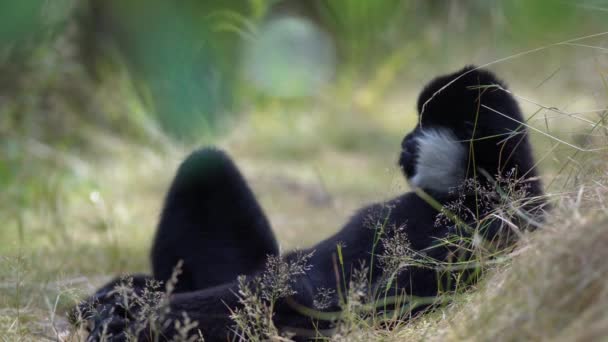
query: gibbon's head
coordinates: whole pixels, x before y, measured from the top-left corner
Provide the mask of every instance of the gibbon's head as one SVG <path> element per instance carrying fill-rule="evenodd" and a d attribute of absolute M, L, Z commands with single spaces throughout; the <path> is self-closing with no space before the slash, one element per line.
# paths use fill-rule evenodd
<path fill-rule="evenodd" d="M 538 193 L 542 191 L 538 182 L 527 134 L 521 112 L 515 99 L 508 91 L 506 85 L 491 72 L 481 69 L 476 70 L 474 66 L 468 66 L 458 72 L 437 77 L 425 86 L 418 99 L 418 123 L 414 130 L 403 139 L 399 164 L 411 185 L 435 192 L 446 193 L 452 188 L 461 184 L 464 179 L 476 177 L 482 181 L 487 178 L 514 172 L 513 176 L 517 178 L 532 178 L 531 192 Z"/>

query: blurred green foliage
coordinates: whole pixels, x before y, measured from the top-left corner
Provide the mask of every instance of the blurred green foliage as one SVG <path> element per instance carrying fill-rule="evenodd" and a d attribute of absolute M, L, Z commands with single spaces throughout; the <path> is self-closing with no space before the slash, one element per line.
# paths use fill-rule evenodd
<path fill-rule="evenodd" d="M 504 11 L 505 19 L 510 27 L 514 35 L 513 39 L 532 39 L 540 37 L 549 37 L 555 39 L 561 35 L 569 31 L 576 25 L 585 26 L 585 19 L 589 19 L 588 16 L 583 16 L 580 8 L 576 7 L 577 2 L 565 2 L 545 0 L 525 1 L 527 0 L 512 0 L 505 2 Z"/>
<path fill-rule="evenodd" d="M 159 0 L 137 1 L 105 0 L 60 0 L 52 1 L 33 0 L 29 1 L 4 1 L 0 6 L 0 93 L 13 99 L 1 108 L 0 129 L 7 130 L 19 129 L 39 132 L 49 127 L 43 137 L 71 135 L 66 127 L 90 124 L 137 136 L 143 118 L 129 112 L 133 107 L 144 108 L 166 132 L 181 140 L 209 140 L 235 119 L 244 106 L 275 96 L 259 88 L 260 81 L 275 84 L 277 98 L 286 96 L 308 98 L 322 96 L 323 86 L 314 82 L 299 82 L 304 77 L 329 78 L 337 85 L 355 86 L 368 81 L 386 89 L 413 60 L 419 65 L 442 65 L 460 56 L 473 60 L 472 45 L 495 52 L 489 56 L 502 55 L 531 46 L 550 43 L 601 30 L 605 20 L 604 1 L 560 2 L 549 0 L 466 1 L 330 0 L 223 0 L 205 1 L 187 0 L 176 3 Z M 274 40 L 262 39 L 266 31 L 261 29 L 268 22 L 285 16 L 299 18 L 328 34 L 339 59 L 334 63 L 330 54 L 316 61 L 324 53 L 301 52 L 296 48 L 313 49 L 324 44 L 306 44 L 287 32 Z M 276 51 L 272 60 L 259 53 L 262 68 L 256 71 L 257 84 L 246 77 L 243 60 L 252 56 L 242 54 L 248 46 L 258 46 L 258 51 Z M 98 85 L 104 81 L 109 97 L 122 97 L 116 100 L 122 107 L 109 112 L 98 107 Z M 319 87 L 314 91 L 280 91 L 284 88 Z M 126 99 L 118 93 L 127 91 L 137 96 Z"/>
<path fill-rule="evenodd" d="M 214 31 L 209 14 L 215 10 L 222 9 L 237 10 L 236 1 L 186 1 L 177 6 L 167 1 L 148 1 L 98 1 L 93 4 L 91 15 L 97 15 L 98 22 L 89 34 L 89 39 L 99 42 L 111 43 L 116 48 L 140 82 L 138 88 L 146 103 L 151 106 L 161 125 L 176 137 L 189 138 L 213 132 L 206 127 L 214 125 L 218 116 L 230 112 L 233 104 L 233 89 L 237 69 L 238 36 Z M 95 52 L 105 52 L 94 47 Z M 97 57 L 92 63 L 100 62 Z"/>
<path fill-rule="evenodd" d="M 23 1 L 21 2 L 3 2 L 0 8 L 2 13 L 9 13 L 12 15 L 4 15 L 0 24 L 0 40 L 4 44 L 9 41 L 13 41 L 21 38 L 29 33 L 38 31 L 40 22 L 36 18 L 41 6 L 42 1 Z"/>
<path fill-rule="evenodd" d="M 316 6 L 324 23 L 331 28 L 337 38 L 336 43 L 344 59 L 350 60 L 356 65 L 372 62 L 373 57 L 378 58 L 379 54 L 383 53 L 381 48 L 386 45 L 386 40 L 382 37 L 394 22 L 394 18 L 403 11 L 406 2 L 397 0 L 372 1 L 354 0 L 333 1 L 329 0 L 315 0 Z"/>

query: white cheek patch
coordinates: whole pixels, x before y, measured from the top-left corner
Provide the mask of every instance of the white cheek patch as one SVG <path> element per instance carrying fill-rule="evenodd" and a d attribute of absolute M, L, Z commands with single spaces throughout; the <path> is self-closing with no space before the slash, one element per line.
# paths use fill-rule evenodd
<path fill-rule="evenodd" d="M 418 149 L 418 157 L 416 163 L 414 176 L 409 179 L 411 185 L 425 189 L 429 189 L 442 192 L 448 192 L 450 188 L 457 186 L 464 180 L 466 151 L 465 147 L 457 138 L 450 129 L 442 128 L 435 129 L 426 129 L 417 137 Z"/>

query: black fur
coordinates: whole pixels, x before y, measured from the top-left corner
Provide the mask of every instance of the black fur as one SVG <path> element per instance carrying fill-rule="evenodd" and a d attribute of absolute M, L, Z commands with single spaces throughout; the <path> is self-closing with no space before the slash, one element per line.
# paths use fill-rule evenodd
<path fill-rule="evenodd" d="M 254 275 L 262 270 L 266 256 L 278 254 L 276 242 L 265 217 L 246 183 L 228 157 L 216 150 L 206 149 L 193 153 L 181 166 L 169 191 L 152 251 L 154 278 L 166 281 L 179 259 L 184 260 L 183 273 L 178 283 L 178 292 L 171 297 L 169 316 L 181 319 L 183 311 L 198 324 L 207 341 L 224 341 L 231 333 L 230 309 L 238 308 L 236 276 L 240 274 Z M 399 163 L 406 176 L 415 175 L 418 155 L 416 139 L 421 130 L 434 127 L 450 128 L 469 152 L 465 165 L 469 170 L 467 178 L 476 177 L 485 184 L 492 184 L 492 180 L 481 174 L 497 177 L 512 172 L 527 179 L 522 182 L 527 189 L 529 198 L 540 197 L 543 192 L 536 173 L 526 131 L 518 122 L 523 121 L 518 105 L 510 94 L 492 85 L 507 88 L 489 72 L 468 67 L 456 73 L 436 78 L 421 92 L 417 107 L 421 114 L 418 126 L 404 138 Z M 309 261 L 313 268 L 295 281 L 296 294 L 277 303 L 274 319 L 276 326 L 285 331 L 297 331 L 332 328 L 332 321 L 315 322 L 308 316 L 299 313 L 298 306 L 312 307 L 314 295 L 319 288 L 336 289 L 363 263 L 372 267 L 369 281 L 372 287 L 367 289 L 371 297 L 376 293 L 385 275 L 379 263 L 371 261 L 372 257 L 383 254 L 383 244 L 376 243 L 380 228 L 386 238 L 401 228 L 405 232 L 413 250 L 425 253 L 429 257 L 442 261 L 449 261 L 455 251 L 437 242 L 455 231 L 455 224 L 435 225 L 438 211 L 417 193 L 409 192 L 388 201 L 370 205 L 357 211 L 339 232 L 304 252 L 315 252 Z M 409 267 L 399 273 L 392 290 L 422 297 L 435 296 L 441 288 L 450 289 L 449 278 L 432 268 Z M 116 298 L 107 295 L 110 284 L 92 298 L 103 313 L 89 320 L 93 323 L 91 339 L 98 340 L 104 324 L 120 339 L 130 323 L 126 317 L 108 309 L 118 305 Z M 442 205 L 460 195 L 446 191 L 423 189 Z M 335 272 L 337 243 L 343 245 L 344 274 Z M 474 193 L 464 193 L 465 204 L 474 211 L 476 205 Z M 339 300 L 335 295 L 326 311 L 339 311 Z M 174 332 L 171 327 L 165 327 L 163 332 L 168 339 Z M 282 256 L 288 260 L 296 257 L 295 252 Z M 486 106 L 504 114 L 506 118 L 485 107 Z M 473 224 L 477 217 L 466 222 Z"/>
<path fill-rule="evenodd" d="M 474 162 L 470 155 L 466 165 L 472 173 L 473 161 L 478 169 L 483 169 L 494 176 L 516 169 L 520 176 L 525 174 L 527 179 L 531 179 L 531 194 L 542 194 L 542 188 L 536 172 L 526 129 L 521 124 L 524 120 L 516 100 L 509 94 L 505 84 L 490 72 L 482 69 L 476 70 L 474 66 L 468 66 L 458 72 L 436 78 L 426 86 L 419 97 L 417 107 L 420 114 L 419 126 L 403 140 L 405 141 L 419 130 L 428 127 L 439 126 L 451 128 L 456 136 L 463 141 L 473 140 Z"/>
<path fill-rule="evenodd" d="M 178 261 L 182 260 L 183 264 L 176 291 L 181 292 L 206 288 L 232 281 L 238 274 L 248 274 L 264 265 L 267 255 L 278 255 L 278 245 L 268 222 L 249 187 L 229 157 L 217 149 L 202 149 L 191 154 L 181 165 L 167 195 L 154 242 L 151 255 L 153 274 L 156 279 L 164 281 L 169 279 Z"/>

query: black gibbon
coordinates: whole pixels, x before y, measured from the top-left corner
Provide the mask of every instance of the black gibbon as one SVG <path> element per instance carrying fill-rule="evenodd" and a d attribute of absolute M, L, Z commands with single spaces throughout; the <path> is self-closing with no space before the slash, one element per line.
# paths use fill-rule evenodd
<path fill-rule="evenodd" d="M 517 103 L 504 84 L 488 71 L 469 66 L 457 72 L 433 79 L 423 90 L 418 99 L 419 122 L 403 140 L 398 164 L 414 190 L 384 202 L 371 204 L 358 210 L 336 234 L 303 251 L 287 253 L 279 258 L 287 262 L 309 254 L 307 271 L 294 277 L 290 296 L 278 300 L 274 305 L 273 324 L 282 331 L 303 340 L 319 333 L 329 334 L 336 323 L 334 319 L 324 319 L 306 312 L 339 312 L 343 304 L 342 296 L 348 289 L 342 287 L 363 264 L 368 266 L 367 298 L 371 301 L 388 291 L 403 294 L 404 298 L 431 298 L 444 289 L 451 290 L 450 276 L 434 267 L 410 265 L 393 273 L 389 285 L 383 264 L 372 259 L 384 253 L 387 246 L 378 242 L 379 237 L 389 239 L 401 233 L 409 251 L 428 260 L 448 263 L 460 252 L 444 242 L 452 236 L 471 237 L 476 234 L 490 241 L 513 241 L 513 236 L 500 220 L 487 219 L 505 194 L 505 180 L 510 179 L 510 189 L 520 194 L 516 212 L 529 219 L 541 213 L 543 190 L 538 177 L 522 115 Z M 237 276 L 245 275 L 250 279 L 263 272 L 267 258 L 280 254 L 268 221 L 244 179 L 228 156 L 217 149 L 205 148 L 194 152 L 181 164 L 167 195 L 152 249 L 152 275 L 134 275 L 131 286 L 140 292 L 148 279 L 168 282 L 178 261 L 182 272 L 168 301 L 164 316 L 166 321 L 182 319 L 185 312 L 208 341 L 225 341 L 235 337 L 230 313 L 239 307 Z M 135 323 L 112 288 L 121 281 L 116 279 L 102 288 L 79 307 L 80 317 L 88 322 L 92 342 L 112 333 L 112 340 L 125 340 L 130 333 L 142 340 L 154 340 L 149 329 L 133 330 Z M 314 309 L 314 299 L 320 289 L 330 289 L 327 304 L 321 309 Z M 176 333 L 174 324 L 159 324 L 160 340 L 171 339 Z M 454 213 L 451 219 L 441 207 L 458 202 L 464 214 Z M 340 271 L 336 271 L 336 245 L 340 245 Z M 410 315 L 424 308 L 411 306 Z"/>

